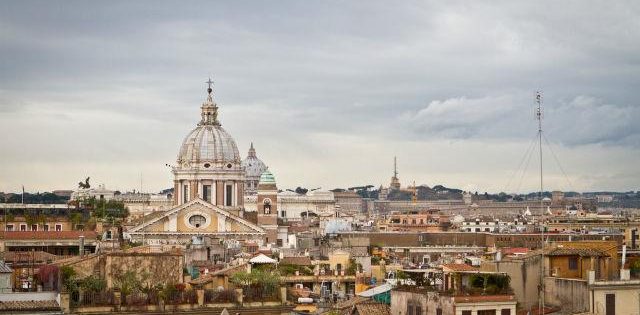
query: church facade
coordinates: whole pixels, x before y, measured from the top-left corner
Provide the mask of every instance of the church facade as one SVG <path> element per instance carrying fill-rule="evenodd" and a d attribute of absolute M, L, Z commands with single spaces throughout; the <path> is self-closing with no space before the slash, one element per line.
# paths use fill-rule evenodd
<path fill-rule="evenodd" d="M 128 230 L 132 240 L 156 245 L 173 244 L 183 245 L 190 244 L 194 238 L 207 239 L 212 243 L 228 241 L 249 241 L 264 245 L 275 242 L 272 231 L 277 228 L 275 212 L 263 211 L 258 212 L 256 223 L 244 218 L 245 185 L 247 180 L 246 167 L 252 168 L 251 180 L 255 180 L 255 172 L 266 172 L 266 167 L 256 156 L 252 144 L 247 161 L 242 161 L 235 141 L 222 126 L 218 118 L 218 106 L 214 100 L 210 80 L 209 82 L 208 95 L 201 107 L 201 117 L 195 128 L 185 137 L 179 151 L 176 163 L 172 168 L 174 179 L 173 207 L 166 211 L 153 213 L 142 218 L 141 222 Z M 259 182 L 252 183 L 252 189 L 258 190 Z"/>

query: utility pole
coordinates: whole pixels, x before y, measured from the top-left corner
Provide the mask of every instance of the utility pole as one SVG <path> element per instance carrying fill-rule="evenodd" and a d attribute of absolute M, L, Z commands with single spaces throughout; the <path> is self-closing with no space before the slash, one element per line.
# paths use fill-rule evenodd
<path fill-rule="evenodd" d="M 540 177 L 540 192 L 539 196 L 540 200 L 540 209 L 541 215 L 540 219 L 541 239 L 541 248 L 542 252 L 541 255 L 540 295 L 539 314 L 544 314 L 545 299 L 544 274 L 545 269 L 544 266 L 544 252 L 545 240 L 544 235 L 545 231 L 545 217 L 543 195 L 544 191 L 543 184 L 543 166 L 542 143 L 542 132 L 543 134 L 542 125 L 543 114 L 542 107 L 542 91 L 536 91 L 535 96 L 536 109 L 535 110 L 535 117 L 538 122 L 539 157 Z"/>

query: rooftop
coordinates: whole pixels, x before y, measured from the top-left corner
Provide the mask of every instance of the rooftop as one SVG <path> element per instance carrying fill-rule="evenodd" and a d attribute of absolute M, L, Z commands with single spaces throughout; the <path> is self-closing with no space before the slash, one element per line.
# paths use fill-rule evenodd
<path fill-rule="evenodd" d="M 86 240 L 95 240 L 97 236 L 97 233 L 93 231 L 0 231 L 0 239 L 9 240 L 49 240 L 53 241 L 63 239 L 63 240 L 78 239 L 80 236 L 84 236 Z"/>

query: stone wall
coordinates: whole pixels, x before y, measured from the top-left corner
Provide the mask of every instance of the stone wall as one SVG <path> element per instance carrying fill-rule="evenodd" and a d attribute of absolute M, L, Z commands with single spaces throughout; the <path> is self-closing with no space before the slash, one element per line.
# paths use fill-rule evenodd
<path fill-rule="evenodd" d="M 93 255 L 69 262 L 65 262 L 59 265 L 66 265 L 72 267 L 76 272 L 79 278 L 83 278 L 93 274 L 106 280 L 109 288 L 113 288 L 117 278 L 126 272 L 131 271 L 138 276 L 139 280 L 146 280 L 149 284 L 183 283 L 183 277 L 184 259 L 181 254 L 173 253 L 150 253 L 128 252 L 118 252 L 98 255 Z"/>
<path fill-rule="evenodd" d="M 585 312 L 589 311 L 589 293 L 587 281 L 576 279 L 545 277 L 545 304 L 561 308 L 562 311 L 574 313 Z"/>
<path fill-rule="evenodd" d="M 504 272 L 508 274 L 511 280 L 510 284 L 513 290 L 520 307 L 526 309 L 537 306 L 539 297 L 538 288 L 540 281 L 541 256 L 538 254 L 532 254 L 521 258 L 507 258 L 499 262 L 493 261 L 483 262 L 481 266 L 481 271 L 500 272 Z"/>

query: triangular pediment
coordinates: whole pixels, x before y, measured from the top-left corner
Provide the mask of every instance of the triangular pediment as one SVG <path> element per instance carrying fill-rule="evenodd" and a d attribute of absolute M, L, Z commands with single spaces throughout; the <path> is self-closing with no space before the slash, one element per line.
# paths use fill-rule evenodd
<path fill-rule="evenodd" d="M 167 211 L 160 216 L 156 216 L 130 229 L 130 233 L 143 232 L 159 232 L 217 234 L 226 233 L 264 233 L 264 229 L 253 223 L 199 198 L 195 198 L 184 204 L 175 207 Z"/>

